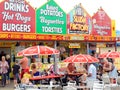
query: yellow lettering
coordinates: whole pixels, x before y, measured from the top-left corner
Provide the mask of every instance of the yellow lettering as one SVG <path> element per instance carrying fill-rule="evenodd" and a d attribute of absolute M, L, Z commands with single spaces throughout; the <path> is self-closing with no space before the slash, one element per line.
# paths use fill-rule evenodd
<path fill-rule="evenodd" d="M 23 39 L 36 39 L 36 35 L 23 35 Z"/>
<path fill-rule="evenodd" d="M 86 22 L 86 17 L 80 16 L 75 16 L 73 17 L 74 19 L 75 24 L 76 23 L 80 23 L 85 24 Z"/>
<path fill-rule="evenodd" d="M 71 23 L 70 24 L 70 30 L 77 30 L 84 31 L 88 31 L 88 25 L 77 24 Z"/>
<path fill-rule="evenodd" d="M 13 40 L 15 38 L 20 39 L 21 37 L 21 35 L 16 35 L 12 34 L 11 37 Z"/>
<path fill-rule="evenodd" d="M 43 36 L 38 36 L 38 39 L 45 39 L 45 37 Z"/>
<path fill-rule="evenodd" d="M 0 34 L 0 38 L 8 38 L 8 34 Z"/>

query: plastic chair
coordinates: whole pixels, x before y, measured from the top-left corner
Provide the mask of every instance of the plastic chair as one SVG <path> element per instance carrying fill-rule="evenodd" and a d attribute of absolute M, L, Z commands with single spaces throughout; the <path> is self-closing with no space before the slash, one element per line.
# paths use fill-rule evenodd
<path fill-rule="evenodd" d="M 104 90 L 104 82 L 102 81 L 94 81 L 93 88 L 93 90 Z"/>
<path fill-rule="evenodd" d="M 75 86 L 76 84 L 76 82 L 74 81 L 70 81 L 66 84 L 69 86 Z"/>
<path fill-rule="evenodd" d="M 76 90 L 78 89 L 72 86 L 63 86 L 63 90 Z"/>
<path fill-rule="evenodd" d="M 109 77 L 110 76 L 102 76 L 102 79 L 104 83 L 104 89 L 107 90 L 112 90 L 110 89 L 114 90 L 112 88 L 117 88 L 118 86 L 118 84 L 117 83 L 113 84 L 111 84 Z M 117 89 L 115 89 L 115 90 L 116 90 Z"/>
<path fill-rule="evenodd" d="M 120 76 L 118 76 L 117 79 L 117 84 L 120 85 Z"/>

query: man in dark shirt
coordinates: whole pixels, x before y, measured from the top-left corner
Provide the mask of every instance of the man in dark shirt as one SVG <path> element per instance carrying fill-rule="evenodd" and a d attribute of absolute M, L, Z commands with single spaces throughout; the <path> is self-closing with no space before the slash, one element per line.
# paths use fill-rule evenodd
<path fill-rule="evenodd" d="M 15 65 L 13 65 L 12 70 L 13 70 L 14 80 L 14 86 L 16 86 L 20 79 L 19 75 L 20 67 L 17 60 L 15 61 Z"/>

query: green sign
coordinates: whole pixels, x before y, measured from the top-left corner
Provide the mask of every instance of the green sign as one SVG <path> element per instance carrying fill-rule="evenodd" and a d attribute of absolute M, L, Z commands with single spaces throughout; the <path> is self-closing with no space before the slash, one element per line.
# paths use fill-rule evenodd
<path fill-rule="evenodd" d="M 41 8 L 37 9 L 36 14 L 36 33 L 41 34 L 66 34 L 67 29 L 66 28 L 66 13 L 52 0 L 48 1 L 45 5 L 44 4 Z"/>

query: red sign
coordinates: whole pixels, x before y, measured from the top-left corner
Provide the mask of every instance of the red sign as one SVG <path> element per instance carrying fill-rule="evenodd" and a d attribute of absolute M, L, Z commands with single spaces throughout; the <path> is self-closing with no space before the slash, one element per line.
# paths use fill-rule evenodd
<path fill-rule="evenodd" d="M 94 35 L 102 35 L 103 37 L 103 35 L 107 36 L 111 36 L 111 32 L 112 34 L 111 29 L 111 19 L 109 17 L 102 8 L 100 8 L 97 13 L 94 14 L 92 18 L 93 22 L 93 26 L 92 33 Z"/>
<path fill-rule="evenodd" d="M 0 32 L 20 32 L 24 33 L 22 32 L 31 33 L 35 33 L 35 10 L 24 0 L 4 0 L 4 1 L 0 3 L 0 21 L 1 19 L 0 24 Z"/>

